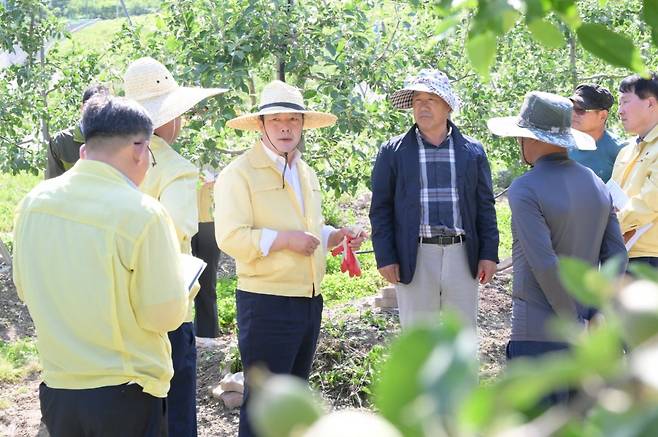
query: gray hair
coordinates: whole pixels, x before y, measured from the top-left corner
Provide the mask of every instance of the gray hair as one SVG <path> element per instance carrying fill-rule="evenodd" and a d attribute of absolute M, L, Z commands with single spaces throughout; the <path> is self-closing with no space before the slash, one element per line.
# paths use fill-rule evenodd
<path fill-rule="evenodd" d="M 102 94 L 96 94 L 83 106 L 81 129 L 86 142 L 95 137 L 103 137 L 107 138 L 118 137 L 125 137 L 135 135 L 145 135 L 150 138 L 153 132 L 153 124 L 150 117 L 144 108 L 134 101 L 123 97 L 118 97 Z"/>

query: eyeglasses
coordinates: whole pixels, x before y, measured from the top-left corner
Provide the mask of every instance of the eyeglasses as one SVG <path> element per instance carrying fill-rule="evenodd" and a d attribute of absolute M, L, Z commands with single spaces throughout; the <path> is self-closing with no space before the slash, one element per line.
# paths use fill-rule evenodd
<path fill-rule="evenodd" d="M 603 109 L 587 109 L 580 107 L 574 106 L 573 108 L 573 112 L 579 115 L 584 115 L 585 113 L 599 111 Z"/>
<path fill-rule="evenodd" d="M 150 146 L 147 146 L 148 150 L 150 154 L 151 160 L 151 167 L 155 167 L 157 163 L 154 155 Z"/>
<path fill-rule="evenodd" d="M 139 146 L 146 145 L 147 148 L 149 152 L 150 156 L 151 167 L 155 167 L 157 163 L 154 155 L 150 146 L 149 147 L 150 142 L 149 140 L 145 140 L 143 141 L 136 142 L 132 143 L 136 146 Z"/>

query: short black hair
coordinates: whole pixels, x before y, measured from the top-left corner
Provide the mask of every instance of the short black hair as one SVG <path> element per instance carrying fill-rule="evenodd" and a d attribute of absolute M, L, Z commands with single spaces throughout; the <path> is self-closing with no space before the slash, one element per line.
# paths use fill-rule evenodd
<path fill-rule="evenodd" d="M 613 106 L 615 101 L 613 96 L 608 89 L 596 84 L 580 84 L 575 89 L 573 95 L 569 98 L 573 103 L 577 103 L 584 109 L 609 110 Z"/>
<path fill-rule="evenodd" d="M 150 137 L 153 131 L 153 123 L 145 109 L 134 101 L 126 98 L 100 94 L 91 98 L 83 107 L 81 129 L 86 142 L 95 137 L 124 137 L 141 134 Z"/>
<path fill-rule="evenodd" d="M 642 99 L 645 99 L 652 96 L 658 99 L 658 74 L 652 71 L 648 79 L 636 74 L 624 78 L 620 84 L 619 89 L 621 93 L 633 92 Z"/>
<path fill-rule="evenodd" d="M 104 85 L 100 84 L 92 84 L 86 88 L 83 94 L 82 103 L 83 105 L 92 97 L 98 94 L 106 95 L 110 94 L 109 88 Z"/>

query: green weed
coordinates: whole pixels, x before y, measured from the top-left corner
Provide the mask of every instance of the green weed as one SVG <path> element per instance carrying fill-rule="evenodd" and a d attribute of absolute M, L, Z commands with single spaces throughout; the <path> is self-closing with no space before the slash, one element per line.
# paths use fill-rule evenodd
<path fill-rule="evenodd" d="M 497 221 L 499 232 L 500 241 L 499 250 L 499 256 L 501 260 L 511 256 L 512 252 L 511 216 L 511 211 L 507 202 L 499 200 L 496 204 L 496 209 Z"/>
<path fill-rule="evenodd" d="M 14 342 L 7 342 L 0 340 L 0 382 L 13 382 L 19 380 L 32 371 L 38 370 L 38 356 L 35 342 L 31 339 L 22 339 Z"/>

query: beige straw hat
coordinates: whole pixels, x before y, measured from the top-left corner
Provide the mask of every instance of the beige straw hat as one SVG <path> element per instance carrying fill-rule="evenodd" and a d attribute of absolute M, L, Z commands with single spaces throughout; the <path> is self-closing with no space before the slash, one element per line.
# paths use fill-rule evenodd
<path fill-rule="evenodd" d="M 183 114 L 206 98 L 228 91 L 227 89 L 219 88 L 183 87 L 178 85 L 172 75 L 164 65 L 150 57 L 145 57 L 132 62 L 128 67 L 124 76 L 124 88 L 126 97 L 134 100 L 141 104 L 151 116 L 155 129 Z"/>
<path fill-rule="evenodd" d="M 295 87 L 278 80 L 275 80 L 265 86 L 261 94 L 260 104 L 258 112 L 243 115 L 228 121 L 226 125 L 234 129 L 255 131 L 259 130 L 259 119 L 262 115 L 282 113 L 299 113 L 304 114 L 304 120 L 303 129 L 321 128 L 333 125 L 337 119 L 335 115 L 328 113 L 307 110 L 304 105 L 303 97 L 299 89 Z"/>

